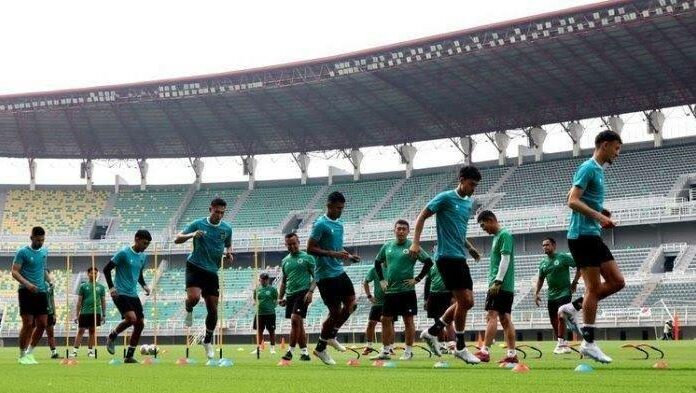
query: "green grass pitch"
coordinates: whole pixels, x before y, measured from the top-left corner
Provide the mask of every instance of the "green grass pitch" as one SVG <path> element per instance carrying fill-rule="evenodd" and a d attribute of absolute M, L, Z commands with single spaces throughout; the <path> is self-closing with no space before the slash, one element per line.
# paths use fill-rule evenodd
<path fill-rule="evenodd" d="M 72 392 L 246 392 L 328 392 L 332 393 L 353 392 L 414 392 L 423 393 L 472 391 L 477 392 L 590 392 L 636 393 L 643 392 L 696 392 L 696 341 L 676 342 L 649 342 L 665 351 L 668 369 L 658 370 L 652 367 L 657 360 L 656 354 L 650 360 L 642 360 L 642 354 L 636 350 L 619 348 L 626 342 L 602 342 L 602 348 L 615 359 L 612 365 L 601 365 L 589 360 L 580 360 L 576 354 L 559 356 L 551 354 L 553 343 L 536 343 L 544 352 L 543 359 L 524 359 L 530 370 L 527 374 L 516 374 L 493 363 L 504 354 L 497 346 L 492 353 L 492 363 L 472 366 L 446 355 L 441 359 L 451 364 L 449 369 L 435 369 L 436 358 L 428 358 L 426 353 L 416 348 L 416 359 L 408 362 L 395 360 L 396 368 L 376 368 L 366 357 L 361 357 L 358 368 L 345 364 L 352 356 L 331 352 L 338 364 L 330 367 L 313 358 L 311 362 L 294 361 L 287 367 L 277 366 L 282 350 L 275 355 L 263 352 L 259 360 L 249 353 L 251 346 L 226 345 L 224 357 L 232 359 L 235 364 L 230 368 L 210 367 L 204 365 L 202 348 L 192 348 L 191 355 L 198 360 L 199 364 L 182 366 L 174 364 L 184 353 L 184 347 L 162 347 L 161 363 L 152 365 L 135 364 L 114 366 L 107 363 L 111 358 L 102 346 L 99 350 L 99 360 L 86 358 L 86 346 L 81 349 L 78 365 L 72 366 L 60 365 L 60 360 L 50 360 L 46 347 L 37 348 L 35 354 L 40 365 L 24 366 L 17 364 L 17 348 L 0 348 L 0 392 L 42 392 L 49 393 Z M 583 374 L 572 371 L 582 362 L 595 368 L 592 372 Z M 123 353 L 120 346 L 116 353 Z"/>

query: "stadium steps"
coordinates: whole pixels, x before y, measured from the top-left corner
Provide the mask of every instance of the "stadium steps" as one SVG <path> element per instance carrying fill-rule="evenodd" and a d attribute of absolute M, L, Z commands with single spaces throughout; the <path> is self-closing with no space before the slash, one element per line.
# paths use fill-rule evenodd
<path fill-rule="evenodd" d="M 696 269 L 696 245 L 689 245 L 677 255 L 677 257 L 674 262 L 674 266 L 673 271 L 676 274 L 684 274 L 690 269 Z"/>
<path fill-rule="evenodd" d="M 369 212 L 363 217 L 362 222 L 365 223 L 370 222 L 381 209 L 385 206 L 392 201 L 395 195 L 403 186 L 408 179 L 404 178 L 396 182 L 391 189 L 388 190 L 383 199 L 376 204 L 373 209 Z"/>
<path fill-rule="evenodd" d="M 656 274 L 651 276 L 645 284 L 643 288 L 639 294 L 635 297 L 631 303 L 631 307 L 642 307 L 647 299 L 659 284 L 663 277 L 664 276 L 660 274 Z"/>
<path fill-rule="evenodd" d="M 664 246 L 661 245 L 660 247 L 657 247 L 651 250 L 650 254 L 647 256 L 645 260 L 636 273 L 638 275 L 645 275 L 649 274 L 652 270 L 653 266 L 659 261 L 664 260 Z"/>
<path fill-rule="evenodd" d="M 232 221 L 234 222 L 234 220 L 240 211 L 242 207 L 248 199 L 252 191 L 247 189 L 247 190 L 243 191 L 237 198 L 233 205 L 232 205 L 230 210 L 229 215 L 230 216 Z"/>
<path fill-rule="evenodd" d="M 109 193 L 104 209 L 102 213 L 103 216 L 111 216 L 114 208 L 117 196 L 117 194 L 115 193 Z"/>
<path fill-rule="evenodd" d="M 503 185 L 514 173 L 518 167 L 516 166 L 511 166 L 485 193 L 492 195 L 498 193 L 498 191 Z M 502 198 L 493 198 L 485 207 L 488 209 L 492 209 L 496 204 L 502 200 Z"/>
<path fill-rule="evenodd" d="M 0 194 L 0 234 L 3 228 L 1 228 L 3 221 L 3 219 L 7 194 L 5 191 L 1 191 Z"/>
<path fill-rule="evenodd" d="M 672 198 L 676 198 L 682 196 L 686 197 L 688 194 L 689 186 L 690 182 L 696 180 L 696 173 L 686 173 L 678 176 L 669 192 L 668 192 L 667 196 Z"/>
<path fill-rule="evenodd" d="M 187 191 L 184 195 L 180 204 L 178 208 L 172 217 L 169 223 L 169 227 L 173 234 L 178 232 L 177 223 L 179 223 L 182 217 L 187 210 L 193 199 L 195 194 L 198 190 L 198 186 L 195 182 L 188 187 Z"/>
<path fill-rule="evenodd" d="M 306 210 L 312 210 L 318 204 L 322 197 L 326 198 L 329 187 L 328 185 L 323 185 L 309 201 L 305 207 Z"/>

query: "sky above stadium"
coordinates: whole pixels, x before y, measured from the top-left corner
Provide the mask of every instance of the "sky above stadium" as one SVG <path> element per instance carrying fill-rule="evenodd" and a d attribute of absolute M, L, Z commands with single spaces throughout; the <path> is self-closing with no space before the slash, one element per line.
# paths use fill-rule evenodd
<path fill-rule="evenodd" d="M 489 2 L 431 0 L 399 2 L 364 0 L 345 2 L 304 1 L 183 1 L 157 2 L 128 0 L 110 3 L 81 1 L 17 1 L 4 3 L 0 18 L 3 58 L 0 62 L 0 95 L 125 83 L 230 71 L 324 57 L 567 8 L 594 2 L 577 0 L 500 0 Z M 44 184 L 79 184 L 79 162 L 72 160 L 40 160 L 37 181 Z M 418 143 L 420 151 L 415 164 L 417 168 L 457 163 L 462 157 L 449 140 Z M 149 177 L 152 183 L 184 183 L 192 181 L 193 175 L 187 160 L 151 160 Z M 299 171 L 287 155 L 259 157 L 258 179 L 299 178 Z M 119 174 L 132 184 L 139 183 L 139 175 L 134 162 L 101 161 L 96 163 L 95 180 L 97 184 L 113 184 L 115 175 Z M 235 181 L 244 179 L 239 158 L 206 159 L 205 181 Z M 367 148 L 363 165 L 365 172 L 400 170 L 399 159 L 393 148 Z M 0 159 L 0 167 L 11 169 L 0 171 L 0 183 L 11 184 L 28 183 L 28 170 L 25 160 Z M 309 176 L 326 176 L 328 164 L 349 169 L 347 161 L 332 154 L 317 153 L 313 155 Z M 678 108 L 666 121 L 673 135 L 680 136 L 695 128 Z M 546 151 L 570 150 L 570 140 L 559 130 L 550 130 Z M 644 122 L 636 114 L 633 119 L 627 119 L 626 131 L 635 133 L 635 140 L 646 139 Z M 475 161 L 495 158 L 497 151 L 481 137 L 474 156 Z M 507 150 L 514 155 L 523 139 L 518 137 Z M 588 132 L 582 146 L 590 144 L 592 135 Z"/>

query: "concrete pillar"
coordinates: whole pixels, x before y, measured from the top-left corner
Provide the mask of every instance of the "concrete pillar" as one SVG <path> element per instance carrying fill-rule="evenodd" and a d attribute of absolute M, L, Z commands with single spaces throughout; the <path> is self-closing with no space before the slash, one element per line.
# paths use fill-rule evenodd
<path fill-rule="evenodd" d="M 202 181 L 202 175 L 204 171 L 204 162 L 198 157 L 194 158 L 194 159 L 192 163 L 192 167 L 194 171 L 195 175 L 195 181 L 194 183 L 196 190 L 200 190 L 201 185 Z"/>
<path fill-rule="evenodd" d="M 249 182 L 248 189 L 253 191 L 255 184 L 255 169 L 256 171 L 258 161 L 256 160 L 254 156 L 248 156 L 243 159 L 244 169 L 244 174 L 248 176 Z"/>
<path fill-rule="evenodd" d="M 655 110 L 650 112 L 647 116 L 647 130 L 648 134 L 653 134 L 654 138 L 654 147 L 661 147 L 663 142 L 663 129 L 665 118 L 664 113 L 660 110 Z"/>
<path fill-rule="evenodd" d="M 92 191 L 93 181 L 93 173 L 94 167 L 92 159 L 88 159 L 81 164 L 81 177 L 85 179 L 86 183 L 86 191 Z"/>
<path fill-rule="evenodd" d="M 308 174 L 308 169 L 310 161 L 310 160 L 309 156 L 305 153 L 300 153 L 297 157 L 296 161 L 301 171 L 301 184 L 303 185 L 307 184 Z"/>
<path fill-rule="evenodd" d="M 611 115 L 608 120 L 609 129 L 619 134 L 621 134 L 624 124 L 624 122 L 620 116 L 616 115 Z"/>
<path fill-rule="evenodd" d="M 504 132 L 496 132 L 494 136 L 495 145 L 499 152 L 499 165 L 505 165 L 506 157 L 506 150 L 509 144 L 510 137 Z"/>
<path fill-rule="evenodd" d="M 122 185 L 127 185 L 127 183 L 123 177 L 119 175 L 115 175 L 114 187 L 114 191 L 117 195 L 119 193 L 121 184 Z"/>
<path fill-rule="evenodd" d="M 350 153 L 350 161 L 353 166 L 354 170 L 353 175 L 353 180 L 357 182 L 360 178 L 361 172 L 361 163 L 363 159 L 364 155 L 359 149 L 352 149 Z"/>
<path fill-rule="evenodd" d="M 149 165 L 146 161 L 146 159 L 141 159 L 137 161 L 137 162 L 140 173 L 140 180 L 141 178 L 140 186 L 140 190 L 145 191 L 147 187 L 147 175 L 149 167 Z"/>
<path fill-rule="evenodd" d="M 36 180 L 37 164 L 34 158 L 29 158 L 28 161 L 29 166 L 30 182 L 29 187 L 30 185 L 30 190 L 33 191 L 36 189 Z"/>
<path fill-rule="evenodd" d="M 537 151 L 533 148 L 523 145 L 518 145 L 518 155 L 517 164 L 521 166 L 524 162 L 526 156 L 534 156 L 536 152 Z"/>
<path fill-rule="evenodd" d="M 402 162 L 406 165 L 405 172 L 405 176 L 407 179 L 411 177 L 413 166 L 414 159 L 417 152 L 417 148 L 411 145 L 402 145 L 399 150 L 401 156 Z"/>
<path fill-rule="evenodd" d="M 333 176 L 346 175 L 350 174 L 346 171 L 340 168 L 333 166 L 329 166 L 328 169 L 328 185 L 332 185 L 333 183 Z"/>
<path fill-rule="evenodd" d="M 464 165 L 471 165 L 472 161 L 472 156 L 476 143 L 471 136 L 468 136 L 459 138 L 459 142 L 461 149 L 464 156 Z"/>
<path fill-rule="evenodd" d="M 573 156 L 576 157 L 580 155 L 581 151 L 580 141 L 582 136 L 584 133 L 584 127 L 578 122 L 571 122 L 568 127 L 567 131 L 572 141 L 573 145 Z"/>
<path fill-rule="evenodd" d="M 541 161 L 543 157 L 543 147 L 544 143 L 547 133 L 543 128 L 539 127 L 533 127 L 529 132 L 530 140 L 530 144 L 533 148 L 534 151 L 535 161 Z"/>

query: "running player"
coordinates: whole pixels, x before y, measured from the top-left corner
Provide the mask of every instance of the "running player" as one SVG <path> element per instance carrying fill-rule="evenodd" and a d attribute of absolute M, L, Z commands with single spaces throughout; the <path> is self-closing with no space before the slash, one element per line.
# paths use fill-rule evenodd
<path fill-rule="evenodd" d="M 46 273 L 47 249 L 43 246 L 45 238 L 45 230 L 39 226 L 32 228 L 30 239 L 31 244 L 18 250 L 14 258 L 12 266 L 12 277 L 19 282 L 18 296 L 19 308 L 22 324 L 19 335 L 20 356 L 18 360 L 20 364 L 38 364 L 33 355 L 33 350 L 41 338 L 47 325 L 48 311 L 47 282 Z"/>
<path fill-rule="evenodd" d="M 55 306 L 55 291 L 54 293 L 55 284 L 53 275 L 50 270 L 46 269 L 47 287 L 47 294 L 48 310 L 46 332 L 47 339 L 51 353 L 51 359 L 62 359 L 61 355 L 57 351 L 56 346 L 57 348 L 54 328 L 57 322 L 55 314 L 56 307 Z"/>
<path fill-rule="evenodd" d="M 175 244 L 181 244 L 193 238 L 193 251 L 187 256 L 186 271 L 186 287 L 187 297 L 185 303 L 186 315 L 184 325 L 189 328 L 193 325 L 193 309 L 199 302 L 202 295 L 206 306 L 207 312 L 205 323 L 206 329 L 203 344 L 208 359 L 213 359 L 215 355 L 212 339 L 218 318 L 219 284 L 218 270 L 224 254 L 225 262 L 229 264 L 232 260 L 232 248 L 231 244 L 232 232 L 232 227 L 230 223 L 222 221 L 227 205 L 226 201 L 220 198 L 216 198 L 211 201 L 209 209 L 210 216 L 193 221 L 180 233 L 176 235 Z"/>
<path fill-rule="evenodd" d="M 278 304 L 278 292 L 275 287 L 270 286 L 270 279 L 268 273 L 262 272 L 259 277 L 259 281 L 260 285 L 254 291 L 254 299 L 257 310 L 253 323 L 253 327 L 256 331 L 257 344 L 260 345 L 263 341 L 263 335 L 264 329 L 268 331 L 270 339 L 270 353 L 275 354 L 275 341 L 276 318 L 275 309 Z"/>
<path fill-rule="evenodd" d="M 511 313 L 514 297 L 515 266 L 514 259 L 514 239 L 507 229 L 501 226 L 493 212 L 484 209 L 477 217 L 477 221 L 485 232 L 494 236 L 492 241 L 488 279 L 489 289 L 487 295 L 485 306 L 487 313 L 487 326 L 484 341 L 484 345 L 475 355 L 484 362 L 490 362 L 490 347 L 496 335 L 498 320 L 503 328 L 507 351 L 506 356 L 498 363 L 518 363 L 515 340 L 515 329 L 511 317 Z"/>
<path fill-rule="evenodd" d="M 390 356 L 388 348 L 395 340 L 394 323 L 394 317 L 403 316 L 405 329 L 405 351 L 399 360 L 410 360 L 414 357 L 412 349 L 415 338 L 415 330 L 414 317 L 417 313 L 418 307 L 415 287 L 428 273 L 433 264 L 431 257 L 422 249 L 416 259 L 412 258 L 409 253 L 411 242 L 408 238 L 410 231 L 409 223 L 404 220 L 398 220 L 394 227 L 395 240 L 389 241 L 382 246 L 375 260 L 375 271 L 380 280 L 380 286 L 385 293 L 382 320 L 382 328 L 383 349 L 376 359 L 389 360 Z M 414 279 L 414 269 L 416 261 L 420 261 L 424 264 L 421 271 Z"/>
<path fill-rule="evenodd" d="M 74 340 L 73 350 L 70 355 L 72 357 L 77 357 L 84 332 L 88 329 L 88 356 L 93 358 L 94 354 L 93 348 L 96 346 L 96 327 L 101 326 L 105 318 L 106 305 L 105 300 L 106 289 L 102 284 L 97 282 L 98 275 L 98 271 L 90 266 L 87 271 L 88 281 L 81 284 L 78 289 L 78 297 L 76 307 L 75 321 L 78 325 L 78 330 Z"/>
<path fill-rule="evenodd" d="M 309 305 L 312 301 L 313 295 L 316 285 L 314 279 L 315 261 L 314 257 L 299 249 L 299 237 L 294 233 L 285 235 L 285 243 L 289 253 L 282 261 L 281 268 L 283 275 L 279 291 L 279 305 L 286 307 L 285 318 L 291 320 L 290 343 L 289 350 L 282 358 L 288 361 L 292 360 L 295 348 L 298 344 L 301 352 L 300 361 L 309 361 L 310 357 L 307 347 L 307 336 L 305 330 L 304 323 Z"/>
<path fill-rule="evenodd" d="M 111 355 L 115 354 L 116 337 L 121 333 L 133 325 L 133 330 L 123 363 L 138 363 L 133 357 L 144 327 L 144 316 L 142 304 L 138 296 L 137 283 L 141 286 L 148 297 L 151 292 L 145 281 L 143 271 L 147 265 L 147 256 L 144 252 L 148 247 L 152 239 L 149 231 L 140 229 L 136 232 L 133 245 L 125 247 L 115 254 L 103 270 L 110 294 L 123 319 L 117 327 L 110 332 L 106 344 L 107 350 Z M 115 284 L 112 278 L 111 273 L 114 268 L 116 269 Z"/>
<path fill-rule="evenodd" d="M 466 258 L 468 252 L 477 261 L 480 257 L 478 252 L 466 239 L 468 221 L 472 212 L 473 202 L 472 195 L 482 177 L 478 169 L 472 166 L 460 168 L 457 189 L 443 192 L 430 201 L 417 218 L 413 242 L 410 248 L 410 254 L 414 259 L 421 253 L 420 241 L 426 220 L 436 214 L 438 252 L 436 256 L 437 266 L 447 290 L 451 292 L 456 301 L 431 327 L 421 333 L 421 337 L 428 345 L 434 354 L 441 356 L 437 337 L 443 329 L 453 321 L 455 324 L 456 348 L 454 356 L 470 364 L 477 364 L 481 361 L 466 349 L 465 336 L 466 314 L 473 305 L 473 284 Z"/>
<path fill-rule="evenodd" d="M 543 240 L 542 245 L 543 250 L 546 255 L 540 262 L 538 276 L 534 298 L 537 308 L 541 305 L 540 292 L 546 279 L 548 283 L 548 302 L 547 306 L 549 318 L 555 334 L 557 338 L 557 344 L 553 352 L 555 354 L 564 354 L 572 352 L 565 338 L 566 333 L 565 324 L 559 323 L 558 314 L 558 310 L 560 306 L 571 302 L 571 294 L 575 292 L 580 276 L 580 270 L 577 268 L 575 276 L 571 284 L 569 271 L 570 267 L 576 268 L 574 260 L 569 254 L 565 253 L 556 252 L 556 242 L 554 238 L 549 237 Z"/>
<path fill-rule="evenodd" d="M 317 258 L 315 277 L 323 301 L 329 310 L 329 314 L 323 324 L 317 345 L 313 352 L 323 363 L 334 366 L 335 362 L 326 350 L 327 344 L 341 352 L 345 352 L 346 348 L 338 342 L 337 335 L 339 330 L 355 310 L 356 304 L 355 293 L 352 281 L 345 272 L 343 266 L 343 261 L 360 262 L 360 257 L 351 254 L 343 248 L 343 236 L 344 232 L 343 223 L 340 218 L 345 206 L 345 197 L 338 191 L 330 193 L 327 199 L 327 212 L 314 222 L 308 242 L 307 251 Z"/>
<path fill-rule="evenodd" d="M 567 236 L 569 249 L 577 266 L 581 272 L 585 286 L 585 295 L 559 308 L 559 317 L 563 319 L 568 327 L 582 335 L 581 354 L 603 363 L 609 363 L 613 360 L 601 351 L 595 342 L 595 322 L 598 301 L 603 299 L 621 290 L 625 284 L 624 278 L 612 254 L 601 238 L 601 228 L 609 229 L 616 226 L 608 211 L 604 210 L 605 187 L 604 168 L 613 163 L 619 155 L 622 144 L 621 135 L 609 130 L 600 132 L 596 137 L 593 157 L 581 164 L 574 175 L 572 187 L 568 193 L 568 205 L 572 210 Z M 579 309 L 583 309 L 583 326 L 580 330 L 578 324 Z"/>

